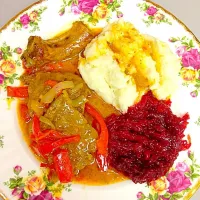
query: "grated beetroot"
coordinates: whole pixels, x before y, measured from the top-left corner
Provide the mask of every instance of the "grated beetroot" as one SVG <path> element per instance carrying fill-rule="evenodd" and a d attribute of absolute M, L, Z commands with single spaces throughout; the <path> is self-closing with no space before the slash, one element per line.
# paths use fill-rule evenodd
<path fill-rule="evenodd" d="M 188 123 L 189 116 L 187 113 L 182 117 L 178 117 L 172 113 L 170 108 L 171 102 L 169 101 L 161 101 L 156 99 L 150 91 L 147 94 L 143 96 L 140 102 L 134 106 L 129 108 L 127 113 L 119 116 L 113 115 L 109 116 L 106 121 L 109 132 L 109 153 L 108 158 L 111 166 L 131 179 L 135 183 L 142 183 L 146 182 L 148 183 L 159 178 L 160 177 L 165 175 L 169 170 L 178 156 L 179 152 L 188 148 L 191 146 L 183 139 L 185 130 Z"/>

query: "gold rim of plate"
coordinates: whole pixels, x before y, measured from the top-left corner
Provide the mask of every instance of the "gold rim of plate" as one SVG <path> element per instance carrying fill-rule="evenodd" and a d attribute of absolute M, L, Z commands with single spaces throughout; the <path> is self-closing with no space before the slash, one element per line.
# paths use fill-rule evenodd
<path fill-rule="evenodd" d="M 192 35 L 194 40 L 198 43 L 198 44 L 200 48 L 200 42 L 199 40 L 191 30 L 179 19 L 173 14 L 169 11 L 164 8 L 160 5 L 150 0 L 146 0 L 146 2 L 148 2 L 159 8 L 169 15 L 180 24 L 184 27 L 184 29 Z M 19 15 L 28 10 L 34 6 L 41 3 L 46 0 L 40 0 L 34 3 L 22 10 L 16 15 L 12 18 L 1 28 L 0 27 L 0 32 L 8 27 L 8 25 L 16 19 Z M 194 185 L 193 189 L 189 192 L 188 192 L 187 196 L 184 197 L 184 200 L 189 200 L 195 193 L 200 187 L 200 179 L 196 185 Z M 0 190 L 0 197 L 4 200 L 10 200 L 3 194 Z"/>
<path fill-rule="evenodd" d="M 0 190 L 0 199 L 6 200 L 10 200 L 3 194 Z"/>

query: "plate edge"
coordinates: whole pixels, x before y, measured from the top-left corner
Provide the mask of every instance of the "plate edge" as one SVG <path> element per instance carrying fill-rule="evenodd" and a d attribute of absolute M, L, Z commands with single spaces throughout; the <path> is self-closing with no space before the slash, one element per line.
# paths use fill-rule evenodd
<path fill-rule="evenodd" d="M 190 28 L 188 28 L 186 24 L 169 11 L 160 5 L 150 0 L 143 0 L 159 8 L 169 15 L 174 19 L 182 26 L 183 26 L 186 31 L 191 34 L 194 40 L 196 41 L 200 48 L 200 41 L 194 33 L 192 32 Z M 0 28 L 0 32 L 1 32 L 7 28 L 10 24 L 12 22 L 21 14 L 26 11 L 33 7 L 33 6 L 38 5 L 47 0 L 40 0 L 28 6 L 19 12 L 13 17 L 5 24 Z M 187 196 L 184 197 L 184 200 L 189 200 L 196 192 L 200 187 L 200 179 L 196 185 L 194 185 L 194 189 L 192 191 L 188 192 Z M 4 199 L 2 200 L 10 200 L 3 194 L 0 190 L 0 197 Z"/>

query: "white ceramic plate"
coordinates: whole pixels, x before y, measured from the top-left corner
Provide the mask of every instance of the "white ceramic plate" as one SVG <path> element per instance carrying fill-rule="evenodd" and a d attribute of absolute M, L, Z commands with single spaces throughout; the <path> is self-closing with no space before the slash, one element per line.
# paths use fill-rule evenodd
<path fill-rule="evenodd" d="M 189 199 L 198 188 L 200 184 L 200 147 L 199 143 L 200 139 L 200 106 L 199 102 L 200 98 L 198 94 L 200 90 L 200 44 L 194 36 L 182 23 L 169 13 L 157 5 L 150 2 L 136 0 L 132 1 L 126 0 L 69 0 L 46 0 L 35 4 L 23 11 L 0 30 L 0 197 L 11 199 L 22 199 L 37 200 L 41 199 L 50 200 L 62 199 L 87 200 L 93 200 L 112 199 L 119 200 L 123 199 L 130 200 L 138 199 L 143 200 Z M 34 35 L 38 35 L 45 39 L 50 38 L 63 30 L 66 30 L 73 21 L 82 20 L 90 26 L 104 27 L 108 23 L 116 20 L 122 17 L 127 21 L 132 22 L 136 28 L 143 33 L 147 33 L 160 39 L 168 43 L 175 54 L 179 57 L 182 67 L 180 74 L 182 82 L 177 93 L 172 99 L 172 108 L 175 113 L 180 115 L 186 112 L 190 113 L 190 121 L 184 135 L 190 135 L 192 144 L 190 150 L 181 153 L 167 176 L 153 182 L 148 186 L 145 184 L 135 184 L 129 181 L 106 186 L 85 186 L 72 183 L 72 184 L 63 185 L 56 183 L 51 187 L 45 179 L 45 174 L 39 167 L 39 163 L 32 154 L 24 141 L 18 124 L 16 112 L 16 101 L 7 97 L 5 91 L 6 85 L 15 85 L 19 84 L 17 79 L 23 71 L 20 57 L 26 47 L 29 36 Z"/>

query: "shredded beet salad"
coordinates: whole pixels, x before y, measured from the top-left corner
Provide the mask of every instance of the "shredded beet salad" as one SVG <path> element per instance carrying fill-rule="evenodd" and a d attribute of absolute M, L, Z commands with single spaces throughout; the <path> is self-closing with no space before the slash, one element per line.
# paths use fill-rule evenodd
<path fill-rule="evenodd" d="M 107 118 L 106 121 L 109 133 L 109 154 L 108 156 L 110 165 L 114 168 L 128 177 L 135 183 L 142 183 L 146 182 L 148 183 L 159 178 L 160 177 L 165 175 L 169 170 L 178 156 L 179 152 L 184 150 L 190 147 L 190 144 L 183 140 L 185 130 L 188 123 L 189 115 L 187 114 L 181 117 L 178 117 L 172 113 L 170 108 L 171 102 L 169 101 L 161 101 L 156 99 L 150 91 L 147 94 L 143 96 L 140 102 L 134 106 L 129 108 L 127 113 L 122 115 L 112 115 Z"/>

